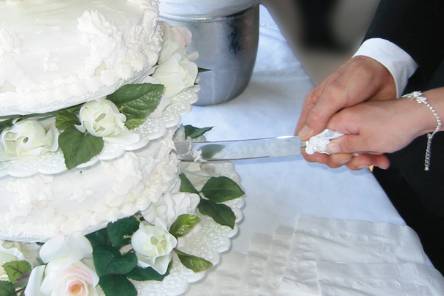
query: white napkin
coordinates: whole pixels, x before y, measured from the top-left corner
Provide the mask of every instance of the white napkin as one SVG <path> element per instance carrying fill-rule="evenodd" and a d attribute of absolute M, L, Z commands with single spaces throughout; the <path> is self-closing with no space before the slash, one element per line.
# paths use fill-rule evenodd
<path fill-rule="evenodd" d="M 162 15 L 172 15 L 185 16 L 194 15 L 217 16 L 224 16 L 233 14 L 241 11 L 259 2 L 258 0 L 160 0 L 160 11 Z"/>
<path fill-rule="evenodd" d="M 374 223 L 362 221 L 330 219 L 302 216 L 297 219 L 294 227 L 281 226 L 272 234 L 257 233 L 252 237 L 247 255 L 234 252 L 225 255 L 221 265 L 208 279 L 192 289 L 189 295 L 198 296 L 202 295 L 225 296 L 231 295 L 254 296 L 357 296 L 378 296 L 383 295 L 398 296 L 444 296 L 444 280 L 440 273 L 431 266 L 423 251 L 417 235 L 408 227 L 382 223 Z"/>
<path fill-rule="evenodd" d="M 441 296 L 444 292 L 444 284 L 442 276 L 435 270 L 425 265 L 409 263 L 397 264 L 372 264 L 321 262 L 308 261 L 298 263 L 304 268 L 292 271 L 302 273 L 297 275 L 297 280 L 290 275 L 286 275 L 283 279 L 281 284 L 273 295 L 278 296 L 291 296 L 295 295 L 314 296 L 355 296 L 359 295 L 372 296 L 388 295 L 393 296 Z"/>
<path fill-rule="evenodd" d="M 368 296 L 391 295 L 428 295 L 432 296 L 444 295 L 444 281 L 442 277 L 429 263 L 416 234 L 409 227 L 382 223 L 375 223 L 360 221 L 329 219 L 303 216 L 297 219 L 294 233 L 291 239 L 292 247 L 285 270 L 282 274 L 281 280 L 275 291 L 274 295 L 279 296 L 296 295 L 313 296 L 345 296 L 364 295 Z"/>
<path fill-rule="evenodd" d="M 332 219 L 321 218 L 306 216 L 301 216 L 296 219 L 295 234 L 292 251 L 293 255 L 310 259 L 322 261 L 349 263 L 389 263 L 408 262 L 425 264 L 429 261 L 423 251 L 422 246 L 415 232 L 406 226 L 401 226 L 392 224 L 350 220 Z"/>

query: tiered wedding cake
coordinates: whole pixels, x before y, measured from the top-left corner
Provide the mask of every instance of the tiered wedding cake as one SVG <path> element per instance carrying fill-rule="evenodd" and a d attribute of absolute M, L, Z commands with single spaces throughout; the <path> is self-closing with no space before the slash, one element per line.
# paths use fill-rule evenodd
<path fill-rule="evenodd" d="M 0 0 L 0 240 L 0 295 L 137 295 L 177 295 L 185 291 L 188 283 L 202 278 L 202 273 L 218 262 L 220 252 L 228 250 L 230 237 L 236 233 L 236 222 L 240 220 L 243 192 L 234 181 L 238 178 L 229 164 L 180 164 L 174 152 L 173 138 L 182 140 L 200 137 L 208 130 L 187 126 L 176 133 L 181 116 L 196 99 L 198 69 L 193 60 L 196 56 L 185 52 L 191 37 L 186 29 L 170 27 L 158 20 L 158 0 Z"/>

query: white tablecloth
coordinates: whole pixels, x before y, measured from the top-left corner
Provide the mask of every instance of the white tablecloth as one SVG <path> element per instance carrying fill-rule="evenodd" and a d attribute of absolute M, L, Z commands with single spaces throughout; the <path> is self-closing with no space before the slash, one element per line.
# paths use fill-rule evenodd
<path fill-rule="evenodd" d="M 242 234 L 235 242 L 235 250 L 243 251 L 249 239 L 249 233 L 254 230 L 271 231 L 278 225 L 293 222 L 296 214 L 309 214 L 325 217 L 343 218 L 396 223 L 403 224 L 403 222 L 374 178 L 368 171 L 352 172 L 346 169 L 331 170 L 320 165 L 310 164 L 301 159 L 288 158 L 286 159 L 239 161 L 236 166 L 242 178 L 242 183 L 246 190 L 248 197 L 244 223 L 242 225 Z M 184 122 L 199 126 L 214 126 L 215 128 L 207 135 L 209 140 L 241 139 L 289 135 L 293 134 L 304 97 L 313 85 L 267 12 L 262 11 L 261 32 L 258 60 L 251 83 L 242 95 L 230 102 L 216 106 L 202 107 L 194 107 L 192 112 L 184 117 Z"/>
<path fill-rule="evenodd" d="M 310 164 L 299 158 L 281 158 L 283 159 L 237 161 L 236 166 L 247 194 L 247 204 L 245 210 L 245 219 L 240 228 L 240 235 L 234 240 L 233 255 L 225 255 L 224 260 L 240 266 L 245 258 L 239 254 L 251 253 L 251 245 L 257 238 L 259 232 L 267 236 L 254 246 L 258 251 L 255 261 L 259 262 L 266 257 L 267 249 L 260 245 L 267 241 L 268 233 L 271 237 L 285 226 L 294 227 L 295 219 L 300 215 L 310 215 L 320 217 L 383 222 L 404 225 L 404 223 L 371 173 L 367 171 L 352 172 L 346 169 L 333 170 L 316 164 Z M 184 123 L 202 127 L 207 125 L 216 127 L 206 136 L 210 140 L 238 139 L 292 135 L 305 96 L 313 84 L 289 48 L 285 40 L 267 12 L 262 9 L 259 53 L 257 63 L 251 83 L 244 93 L 232 101 L 221 105 L 205 107 L 194 107 L 192 112 L 184 117 Z M 422 250 L 414 234 L 409 234 L 409 240 L 417 241 L 410 246 L 418 254 L 412 254 L 412 258 L 422 256 Z M 199 292 L 199 285 L 192 289 L 191 295 L 206 295 Z M 247 295 L 272 295 L 271 294 L 255 292 Z M 229 267 L 227 262 L 221 269 L 221 274 Z M 232 276 L 233 282 L 225 285 L 233 285 L 236 277 Z M 412 268 L 416 271 L 416 267 L 406 266 L 406 269 Z M 228 293 L 216 295 L 235 295 Z M 317 294 L 300 294 L 304 295 L 319 295 Z"/>

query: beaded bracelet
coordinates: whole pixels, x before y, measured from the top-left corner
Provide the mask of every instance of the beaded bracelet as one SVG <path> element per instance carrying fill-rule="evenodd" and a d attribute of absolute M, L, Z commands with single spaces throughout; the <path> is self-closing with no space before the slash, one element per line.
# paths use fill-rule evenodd
<path fill-rule="evenodd" d="M 402 98 L 413 100 L 420 104 L 423 104 L 430 110 L 434 117 L 436 121 L 437 125 L 433 132 L 428 134 L 427 135 L 427 145 L 425 155 L 425 161 L 424 163 L 425 167 L 425 171 L 429 171 L 430 169 L 432 149 L 432 145 L 433 137 L 437 134 L 435 133 L 439 132 L 442 126 L 442 122 L 436 110 L 428 101 L 428 100 L 421 91 L 417 91 L 410 93 L 403 96 Z"/>

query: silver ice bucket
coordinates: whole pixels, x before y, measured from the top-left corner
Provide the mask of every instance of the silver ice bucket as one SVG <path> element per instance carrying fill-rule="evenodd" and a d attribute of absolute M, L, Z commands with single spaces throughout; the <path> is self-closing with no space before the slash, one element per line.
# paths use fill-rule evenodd
<path fill-rule="evenodd" d="M 199 58 L 197 63 L 200 68 L 205 70 L 200 73 L 199 84 L 201 88 L 199 95 L 199 99 L 196 104 L 201 106 L 217 104 L 228 101 L 236 97 L 243 92 L 249 83 L 251 78 L 257 55 L 259 36 L 259 5 L 255 5 L 247 9 L 234 14 L 223 16 L 192 16 L 162 15 L 162 19 L 173 25 L 178 25 L 186 27 L 192 32 L 193 38 L 190 50 L 199 52 Z"/>

